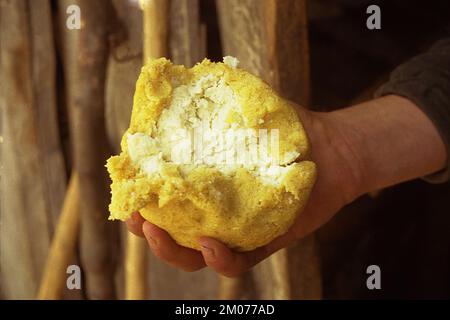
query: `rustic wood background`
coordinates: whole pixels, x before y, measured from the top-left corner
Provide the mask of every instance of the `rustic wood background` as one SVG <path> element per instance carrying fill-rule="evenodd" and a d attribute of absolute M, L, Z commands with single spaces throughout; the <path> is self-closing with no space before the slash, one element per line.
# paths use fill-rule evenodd
<path fill-rule="evenodd" d="M 82 290 L 66 290 L 64 285 L 51 296 L 69 299 L 125 299 L 127 232 L 122 224 L 108 222 L 109 183 L 104 166 L 106 158 L 119 150 L 119 141 L 129 122 L 135 83 L 143 61 L 146 38 L 142 11 L 137 0 L 0 0 L 0 85 L 1 178 L 0 255 L 0 299 L 35 299 L 42 280 L 54 281 L 49 273 L 44 272 L 61 210 L 73 221 L 79 221 L 79 226 L 63 232 L 74 232 L 76 242 L 65 252 L 52 251 L 52 259 L 80 265 L 83 272 Z M 306 107 L 314 105 L 316 110 L 327 110 L 371 97 L 374 90 L 397 64 L 423 49 L 440 35 L 435 31 L 441 21 L 431 14 L 424 18 L 427 26 L 412 32 L 407 23 L 419 15 L 414 10 L 425 12 L 425 7 L 399 5 L 400 1 L 390 1 L 390 7 L 405 15 L 398 26 L 390 19 L 391 33 L 373 35 L 355 31 L 355 5 L 349 1 L 263 0 L 157 0 L 167 2 L 165 25 L 167 54 L 174 62 L 191 66 L 206 56 L 218 62 L 223 55 L 234 55 L 241 61 L 242 67 L 266 80 L 284 96 Z M 417 223 L 421 212 L 433 210 L 450 211 L 447 199 L 450 192 L 448 185 L 432 187 L 417 183 L 361 198 L 316 234 L 300 241 L 293 247 L 280 251 L 240 278 L 225 279 L 206 269 L 188 274 L 168 266 L 148 253 L 146 269 L 150 299 L 273 299 L 302 299 L 360 297 L 372 297 L 361 286 L 365 274 L 361 266 L 368 265 L 375 257 L 395 274 L 402 262 L 393 258 L 401 251 L 405 262 L 418 262 L 416 270 L 424 279 L 431 274 L 437 279 L 448 276 L 450 240 L 442 236 L 449 216 L 437 215 L 442 220 L 428 222 L 425 236 L 430 243 L 439 242 L 441 246 L 421 246 L 426 258 L 440 260 L 439 266 L 410 258 L 419 239 L 411 230 L 402 231 L 402 223 Z M 418 287 L 407 283 L 407 274 L 400 280 L 390 276 L 393 285 L 386 289 L 384 296 L 420 297 L 422 291 L 435 298 L 450 295 L 448 286 L 438 281 L 422 281 Z M 401 212 L 400 200 L 423 192 L 430 195 L 416 206 L 409 199 L 408 216 L 400 216 L 387 228 L 382 219 L 373 224 L 373 216 L 389 219 L 389 214 Z M 82 30 L 68 30 L 66 8 L 72 4 L 81 6 Z M 65 201 L 69 182 L 77 186 L 79 201 Z M 374 235 L 386 234 L 396 245 L 386 242 L 374 242 Z M 404 240 L 397 243 L 396 236 Z"/>

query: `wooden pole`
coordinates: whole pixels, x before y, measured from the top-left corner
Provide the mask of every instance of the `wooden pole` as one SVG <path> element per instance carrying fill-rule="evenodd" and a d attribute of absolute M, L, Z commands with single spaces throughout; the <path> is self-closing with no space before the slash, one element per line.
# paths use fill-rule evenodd
<path fill-rule="evenodd" d="M 35 298 L 45 265 L 45 259 L 51 244 L 51 240 L 64 199 L 67 181 L 66 171 L 58 127 L 58 108 L 56 82 L 56 64 L 51 3 L 47 0 L 28 0 L 6 1 L 0 0 L 0 129 L 1 133 L 0 156 L 1 160 L 0 177 L 0 276 L 1 297 L 5 299 L 30 299 Z"/>
<path fill-rule="evenodd" d="M 199 0 L 171 0 L 169 13 L 170 19 L 170 26 L 169 24 L 170 33 L 168 42 L 168 46 L 170 50 L 170 56 L 173 63 L 185 65 L 187 67 L 191 67 L 202 60 L 206 55 L 206 25 L 203 25 L 200 21 L 200 5 Z"/>
<path fill-rule="evenodd" d="M 133 233 L 128 232 L 127 237 L 127 241 L 125 261 L 125 298 L 128 300 L 146 300 L 149 294 L 148 273 L 147 251 L 149 250 L 145 240 L 132 234 Z"/>
<path fill-rule="evenodd" d="M 144 64 L 148 58 L 156 58 L 168 56 L 168 24 L 169 0 L 141 0 L 143 12 L 143 17 L 144 39 L 143 43 L 144 55 Z"/>
<path fill-rule="evenodd" d="M 217 0 L 222 42 L 225 54 L 237 56 L 241 63 L 241 67 L 260 77 L 277 89 L 282 96 L 307 107 L 310 102 L 309 55 L 307 31 L 306 0 Z M 253 276 L 259 299 L 277 299 L 320 298 L 321 292 L 321 281 L 317 256 L 315 249 L 314 235 L 299 242 L 292 248 L 281 250 L 257 266 L 253 271 Z M 239 290 L 242 286 L 238 283 L 222 285 L 223 290 L 233 290 L 233 292 L 222 292 L 220 296 L 239 298 L 242 294 Z M 235 282 L 244 281 L 238 278 Z"/>
<path fill-rule="evenodd" d="M 244 289 L 244 278 L 243 276 L 235 278 L 230 278 L 220 275 L 219 276 L 219 282 L 218 299 L 223 300 L 232 300 L 236 299 L 241 298 L 241 294 L 243 289 Z"/>
<path fill-rule="evenodd" d="M 143 30 L 144 34 L 143 45 L 143 62 L 145 63 L 147 59 L 167 56 L 167 33 L 169 0 L 141 0 L 141 5 L 143 12 Z M 127 240 L 125 270 L 125 295 L 126 299 L 146 299 L 149 293 L 148 282 L 149 282 L 147 260 L 147 253 L 149 249 L 145 240 L 137 237 L 128 232 Z"/>
<path fill-rule="evenodd" d="M 75 253 L 79 223 L 79 182 L 77 173 L 73 173 L 71 178 L 57 226 L 46 263 L 37 298 L 48 300 L 61 299 L 67 277 L 66 270 Z"/>
<path fill-rule="evenodd" d="M 80 188 L 80 230 L 79 239 L 80 259 L 83 271 L 83 282 L 87 299 L 116 299 L 115 281 L 116 259 L 118 248 L 118 225 L 108 222 L 109 180 L 104 166 L 108 157 L 111 153 L 107 140 L 105 120 L 105 86 L 107 59 L 109 52 L 108 38 L 112 9 L 111 1 L 104 0 L 95 1 L 83 0 L 63 0 L 58 2 L 60 28 L 62 36 L 62 53 L 65 80 L 67 84 L 67 101 L 69 109 L 71 136 L 73 155 L 73 168 L 78 173 Z M 69 30 L 66 26 L 67 15 L 66 8 L 70 5 L 79 5 L 81 12 L 81 30 Z"/>

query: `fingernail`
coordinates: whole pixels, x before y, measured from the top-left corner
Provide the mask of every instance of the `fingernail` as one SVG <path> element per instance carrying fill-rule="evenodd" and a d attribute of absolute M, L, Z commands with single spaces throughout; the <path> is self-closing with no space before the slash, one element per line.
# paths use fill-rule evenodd
<path fill-rule="evenodd" d="M 152 234 L 151 234 L 148 222 L 145 221 L 142 226 L 142 230 L 145 236 L 148 241 L 149 245 L 153 246 L 151 247 L 156 247 L 158 244 L 157 240 L 153 237 L 152 238 Z"/>
<path fill-rule="evenodd" d="M 204 245 L 201 245 L 202 252 L 211 258 L 214 258 L 215 256 L 214 250 L 213 249 L 208 247 Z"/>
<path fill-rule="evenodd" d="M 158 245 L 156 240 L 152 237 L 148 235 L 147 234 L 147 239 L 149 243 L 152 247 L 156 247 Z"/>

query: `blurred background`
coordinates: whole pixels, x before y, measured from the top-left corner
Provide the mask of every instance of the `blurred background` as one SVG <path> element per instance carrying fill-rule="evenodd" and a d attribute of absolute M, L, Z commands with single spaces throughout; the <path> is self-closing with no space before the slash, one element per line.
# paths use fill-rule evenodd
<path fill-rule="evenodd" d="M 313 110 L 328 111 L 370 99 L 396 66 L 427 49 L 436 40 L 449 35 L 450 5 L 449 1 L 256 0 L 150 0 L 143 6 L 136 0 L 0 0 L 0 107 L 1 205 L 0 228 L 0 299 L 50 299 L 205 299 L 226 298 L 243 299 L 450 298 L 450 183 L 433 185 L 417 180 L 366 195 L 344 209 L 322 229 L 290 248 L 281 251 L 240 278 L 227 280 L 206 269 L 193 273 L 179 271 L 154 258 L 139 239 L 130 238 L 122 223 L 108 221 L 109 181 L 104 165 L 109 156 L 118 152 L 121 136 L 129 124 L 135 83 L 145 57 L 167 56 L 175 63 L 191 66 L 206 57 L 219 62 L 225 54 L 237 56 L 241 67 L 261 77 L 277 89 L 281 95 Z M 373 264 L 380 266 L 382 274 L 382 290 L 368 290 L 366 267 Z M 67 290 L 67 265 L 80 265 L 82 277 L 81 290 Z M 381 30 L 368 30 L 366 7 L 375 3 L 381 7 Z M 80 14 L 80 29 L 68 27 L 77 7 Z"/>

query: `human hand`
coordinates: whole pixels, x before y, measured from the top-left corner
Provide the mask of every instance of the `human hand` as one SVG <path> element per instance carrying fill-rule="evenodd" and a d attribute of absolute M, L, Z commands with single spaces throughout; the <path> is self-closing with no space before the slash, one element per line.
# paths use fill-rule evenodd
<path fill-rule="evenodd" d="M 316 163 L 318 170 L 318 177 L 307 204 L 287 233 L 275 239 L 268 244 L 249 252 L 234 252 L 215 239 L 204 237 L 199 239 L 200 251 L 179 246 L 165 231 L 146 221 L 136 212 L 127 223 L 130 231 L 146 238 L 155 255 L 172 265 L 188 271 L 194 271 L 207 266 L 226 276 L 232 277 L 241 274 L 273 253 L 312 232 L 324 224 L 341 208 L 359 196 L 367 192 L 433 173 L 445 167 L 447 157 L 445 145 L 438 132 L 430 120 L 414 103 L 402 97 L 391 95 L 348 108 L 328 113 L 318 113 L 299 108 L 299 115 L 309 137 L 312 149 L 312 160 Z"/>
<path fill-rule="evenodd" d="M 306 206 L 287 233 L 277 238 L 268 244 L 249 252 L 240 253 L 232 251 L 220 242 L 212 238 L 203 237 L 198 240 L 202 250 L 199 251 L 180 246 L 170 237 L 168 233 L 142 218 L 136 211 L 127 222 L 128 229 L 135 234 L 146 238 L 151 249 L 156 256 L 174 266 L 187 271 L 195 271 L 204 267 L 208 266 L 223 275 L 231 277 L 237 276 L 269 256 L 273 253 L 310 233 L 325 223 L 344 205 L 354 199 L 357 195 L 356 191 L 359 184 L 358 177 L 358 166 L 350 151 L 338 123 L 334 123 L 332 118 L 329 114 L 311 112 L 304 109 L 299 109 L 299 114 L 312 146 L 312 159 L 318 167 L 318 177 Z"/>

